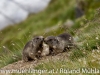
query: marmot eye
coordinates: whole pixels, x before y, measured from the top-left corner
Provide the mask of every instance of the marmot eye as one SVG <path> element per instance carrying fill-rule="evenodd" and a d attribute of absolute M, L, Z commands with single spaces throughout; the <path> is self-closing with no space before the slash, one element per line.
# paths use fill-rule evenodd
<path fill-rule="evenodd" d="M 35 38 L 38 39 L 40 38 Z"/>
<path fill-rule="evenodd" d="M 52 41 L 52 39 L 49 39 L 49 41 Z"/>
<path fill-rule="evenodd" d="M 55 38 L 54 41 L 57 41 Z"/>
<path fill-rule="evenodd" d="M 54 41 L 56 41 L 55 38 Z"/>

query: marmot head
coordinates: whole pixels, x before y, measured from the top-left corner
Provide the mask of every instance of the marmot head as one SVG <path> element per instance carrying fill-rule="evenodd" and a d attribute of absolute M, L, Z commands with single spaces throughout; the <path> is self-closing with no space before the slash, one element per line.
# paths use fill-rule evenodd
<path fill-rule="evenodd" d="M 42 36 L 37 36 L 33 38 L 32 41 L 34 45 L 38 45 L 42 44 L 42 43 L 44 39 L 44 37 Z"/>
<path fill-rule="evenodd" d="M 58 44 L 59 44 L 59 40 L 58 37 L 53 36 L 49 36 L 45 38 L 44 41 L 44 42 L 50 46 L 52 48 L 57 48 Z"/>

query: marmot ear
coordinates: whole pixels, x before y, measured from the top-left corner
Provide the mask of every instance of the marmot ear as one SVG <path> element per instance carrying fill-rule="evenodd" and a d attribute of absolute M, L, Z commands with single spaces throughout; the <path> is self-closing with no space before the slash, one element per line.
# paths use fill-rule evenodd
<path fill-rule="evenodd" d="M 33 41 L 30 41 L 30 45 L 34 44 L 33 43 Z"/>
<path fill-rule="evenodd" d="M 33 39 L 32 41 L 31 44 L 32 42 L 32 47 L 34 47 L 35 46 L 34 41 Z"/>

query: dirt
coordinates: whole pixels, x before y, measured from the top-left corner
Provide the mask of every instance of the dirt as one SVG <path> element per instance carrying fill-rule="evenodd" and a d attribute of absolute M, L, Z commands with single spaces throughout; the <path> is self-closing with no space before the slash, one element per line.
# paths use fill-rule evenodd
<path fill-rule="evenodd" d="M 69 55 L 69 53 L 65 52 L 66 53 L 61 53 L 54 56 L 47 56 L 43 57 L 40 59 L 36 61 L 32 61 L 24 62 L 21 60 L 17 62 L 10 64 L 0 69 L 3 70 L 21 70 L 30 68 L 34 68 L 38 65 L 41 64 L 51 61 L 63 60 L 61 59 L 66 60 L 67 60 L 67 58 Z"/>

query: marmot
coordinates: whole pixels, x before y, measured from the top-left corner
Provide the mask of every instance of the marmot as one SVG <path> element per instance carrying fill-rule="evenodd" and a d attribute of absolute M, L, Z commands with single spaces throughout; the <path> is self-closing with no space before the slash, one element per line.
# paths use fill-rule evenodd
<path fill-rule="evenodd" d="M 42 46 L 42 45 L 44 37 L 42 36 L 38 36 L 36 37 L 35 37 L 25 45 L 25 46 L 23 50 L 23 54 L 22 52 L 23 56 L 23 60 L 26 62 L 30 60 L 36 60 L 40 55 L 42 51 L 41 52 L 42 48 L 41 50 Z"/>
<path fill-rule="evenodd" d="M 55 55 L 62 52 L 66 51 L 74 46 L 73 42 L 73 38 L 70 34 L 66 33 L 63 33 L 57 36 L 49 36 L 44 39 L 44 41 L 48 46 L 49 44 L 50 49 L 50 53 L 54 55 Z"/>

